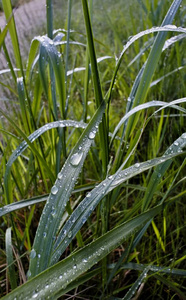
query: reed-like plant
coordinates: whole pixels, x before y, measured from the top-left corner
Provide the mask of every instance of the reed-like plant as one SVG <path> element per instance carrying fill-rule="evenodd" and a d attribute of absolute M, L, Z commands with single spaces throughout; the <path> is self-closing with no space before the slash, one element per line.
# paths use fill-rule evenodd
<path fill-rule="evenodd" d="M 185 103 L 186 99 L 175 85 L 176 99 L 168 99 L 155 92 L 155 88 L 175 72 L 180 72 L 180 82 L 184 81 L 184 61 L 182 57 L 182 46 L 186 33 L 186 28 L 171 24 L 183 1 L 173 0 L 160 26 L 153 26 L 137 33 L 127 40 L 119 56 L 114 59 L 114 55 L 97 56 L 95 44 L 106 49 L 106 46 L 94 36 L 92 27 L 94 16 L 93 3 L 86 0 L 81 1 L 86 33 L 71 29 L 71 19 L 73 11 L 73 2 L 68 0 L 68 15 L 65 29 L 53 30 L 53 17 L 52 0 L 46 0 L 47 16 L 47 34 L 36 37 L 32 40 L 26 67 L 22 59 L 10 0 L 2 0 L 5 15 L 8 22 L 0 37 L 0 44 L 6 49 L 4 38 L 9 29 L 15 56 L 16 66 L 11 65 L 11 57 L 6 53 L 12 75 L 17 85 L 16 93 L 19 104 L 17 115 L 0 108 L 2 140 L 0 144 L 2 155 L 2 205 L 0 212 L 2 219 L 2 227 L 7 231 L 4 238 L 7 276 L 12 290 L 2 299 L 60 299 L 77 289 L 89 299 L 134 299 L 138 298 L 149 282 L 160 285 L 164 296 L 164 285 L 176 294 L 185 299 L 183 288 L 172 280 L 173 275 L 182 280 L 186 274 L 185 268 L 179 268 L 185 257 L 182 253 L 171 262 L 169 256 L 183 246 L 179 239 L 184 229 L 183 221 L 177 219 L 175 229 L 176 243 L 173 239 L 170 214 L 178 218 L 185 194 L 184 181 L 186 134 L 184 130 Z M 161 57 L 166 51 L 170 56 L 175 46 L 179 67 L 169 73 L 159 74 L 158 79 L 153 81 L 153 77 L 161 63 Z M 133 85 L 128 87 L 130 67 L 146 56 L 135 75 Z M 139 52 L 130 61 L 126 58 L 127 66 L 123 69 L 123 61 L 134 44 Z M 117 38 L 116 49 L 122 44 L 120 38 L 110 19 L 109 24 Z M 154 1 L 150 1 L 154 15 L 161 7 Z M 117 104 L 117 100 L 125 91 L 126 104 Z M 140 4 L 147 15 L 149 0 Z M 165 135 L 169 126 L 175 130 L 171 137 Z M 82 289 L 86 281 L 91 292 L 87 292 Z M 155 300 L 159 291 L 157 286 L 152 294 Z M 171 122 L 171 113 L 173 122 L 179 123 L 179 131 Z M 179 34 L 171 38 L 167 35 L 171 32 Z M 124 269 L 135 270 L 134 277 L 132 272 L 124 272 Z M 138 49 L 141 40 L 146 44 Z M 119 115 L 114 111 L 120 106 Z M 119 247 L 120 256 L 116 255 Z"/>

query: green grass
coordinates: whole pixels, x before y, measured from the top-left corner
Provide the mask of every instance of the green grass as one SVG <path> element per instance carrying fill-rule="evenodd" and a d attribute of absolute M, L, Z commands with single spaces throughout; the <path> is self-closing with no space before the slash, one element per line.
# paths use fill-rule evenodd
<path fill-rule="evenodd" d="M 10 97 L 6 111 L 0 108 L 2 117 L 0 126 L 1 176 L 0 204 L 1 230 L 0 241 L 1 245 L 1 296 L 5 299 L 66 299 L 70 297 L 92 299 L 185 299 L 184 279 L 186 275 L 185 252 L 185 150 L 186 143 L 185 122 L 185 39 L 186 34 L 184 13 L 186 8 L 183 1 L 136 1 L 128 2 L 118 1 L 116 5 L 111 1 L 68 1 L 68 7 L 57 4 L 52 11 L 52 0 L 47 0 L 47 27 L 45 36 L 37 36 L 32 40 L 27 63 L 21 55 L 13 16 L 1 34 L 0 42 L 4 49 L 3 39 L 9 29 L 15 58 L 8 57 L 12 81 L 7 88 L 15 96 L 16 108 Z M 11 2 L 2 0 L 7 21 L 11 14 Z M 52 28 L 63 28 L 56 31 Z"/>

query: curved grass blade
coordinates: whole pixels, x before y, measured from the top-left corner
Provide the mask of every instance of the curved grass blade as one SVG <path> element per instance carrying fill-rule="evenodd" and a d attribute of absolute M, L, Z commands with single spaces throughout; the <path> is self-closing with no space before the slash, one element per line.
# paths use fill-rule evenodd
<path fill-rule="evenodd" d="M 144 36 L 149 34 L 157 32 L 162 33 L 170 31 L 175 32 L 179 32 L 186 33 L 186 29 L 185 28 L 177 27 L 174 25 L 164 25 L 166 26 L 158 27 L 153 27 L 149 29 L 142 31 L 139 33 L 130 38 L 130 39 L 123 48 L 123 49 L 118 59 L 117 63 L 112 79 L 109 90 L 107 93 L 106 97 L 106 101 L 109 102 L 111 98 L 112 89 L 113 89 L 118 71 L 122 61 L 124 55 L 126 51 L 135 41 Z M 146 66 L 147 62 L 145 65 Z M 143 73 L 144 75 L 144 70 Z M 149 83 L 150 85 L 150 82 Z"/>
<path fill-rule="evenodd" d="M 169 72 L 163 76 L 153 81 L 150 85 L 150 87 L 154 86 L 166 78 L 175 73 L 185 68 L 186 68 L 186 66 L 181 66 L 179 67 L 174 70 L 170 72 Z"/>
<path fill-rule="evenodd" d="M 74 73 L 84 71 L 87 69 L 84 67 L 78 67 L 76 68 L 75 68 L 71 70 L 70 69 L 67 73 L 67 76 L 69 76 L 73 74 Z M 105 56 L 101 57 L 97 59 L 97 63 L 99 63 L 105 60 L 113 58 L 112 56 Z"/>
<path fill-rule="evenodd" d="M 14 262 L 13 258 L 12 243 L 11 232 L 11 228 L 8 228 L 6 231 L 6 254 L 8 270 L 9 280 L 10 280 L 11 288 L 12 290 L 16 288 L 17 286 L 16 278 L 16 274 L 13 262 Z"/>
<path fill-rule="evenodd" d="M 115 174 L 110 176 L 102 182 L 90 192 L 86 196 L 79 205 L 73 212 L 64 226 L 61 230 L 58 236 L 54 245 L 54 249 L 50 263 L 51 266 L 58 261 L 60 257 L 77 233 L 81 228 L 96 207 L 103 198 L 110 192 L 124 182 L 129 179 L 142 172 L 162 163 L 171 159 L 175 156 L 175 154 L 169 154 L 162 157 L 141 163 L 137 163 L 134 165 L 122 171 L 118 170 Z M 178 151 L 176 155 L 178 155 L 181 153 Z M 181 147 L 185 145 L 186 141 L 185 142 Z"/>
<path fill-rule="evenodd" d="M 29 199 L 23 200 L 18 201 L 0 208 L 0 217 L 1 217 L 7 214 L 16 210 L 21 209 L 25 207 L 27 207 L 38 203 L 43 202 L 47 200 L 48 196 L 44 195 L 45 196 L 34 197 Z"/>
<path fill-rule="evenodd" d="M 173 162 L 170 160 L 171 161 L 167 161 L 156 167 L 151 177 L 149 182 L 143 199 L 142 208 L 143 211 L 147 209 L 153 196 L 155 191 L 157 191 L 157 186 L 162 177 L 165 173 L 171 164 Z M 173 154 L 175 153 L 179 153 L 186 145 L 186 133 L 183 133 L 181 137 L 176 140 L 166 151 L 163 156 L 164 157 L 165 157 L 171 153 Z"/>
<path fill-rule="evenodd" d="M 60 223 L 63 214 L 66 206 L 80 172 L 93 140 L 94 140 L 100 122 L 101 122 L 103 114 L 105 110 L 105 103 L 103 102 L 87 126 L 76 145 L 73 149 L 71 153 L 68 157 L 61 171 L 58 175 L 57 179 L 54 186 L 53 186 L 47 202 L 44 208 L 36 234 L 34 242 L 31 256 L 29 273 L 31 278 L 35 276 L 42 271 L 47 268 L 52 254 L 52 248 Z"/>
<path fill-rule="evenodd" d="M 133 105 L 137 89 L 139 85 L 144 69 L 146 65 L 146 61 L 136 77 L 135 81 L 132 87 L 132 89 L 128 98 L 127 101 L 126 113 L 128 113 L 131 109 Z M 171 38 L 166 41 L 162 50 L 162 52 L 172 45 L 174 43 L 185 37 L 185 34 L 181 34 L 177 36 Z M 118 165 L 122 157 L 122 150 L 121 152 L 122 146 L 122 142 L 124 138 L 125 131 L 127 123 L 126 121 L 123 129 L 122 136 L 119 148 L 118 149 L 117 153 L 121 153 L 119 154 Z M 153 86 L 154 81 L 150 86 L 150 87 Z M 131 65 L 132 61 L 131 63 L 128 65 Z"/>
<path fill-rule="evenodd" d="M 125 114 L 124 118 L 123 116 L 116 127 L 115 127 L 110 144 L 112 144 L 113 141 L 118 131 L 121 127 L 127 120 L 130 116 L 137 112 L 147 108 L 152 107 L 161 106 L 161 109 L 157 110 L 157 112 L 156 113 L 163 109 L 167 108 L 168 107 L 172 107 L 179 110 L 184 113 L 186 113 L 186 109 L 185 109 L 181 107 L 175 105 L 178 104 L 186 102 L 186 98 L 181 98 L 183 99 L 178 99 L 173 101 L 169 103 L 161 101 L 153 101 L 142 104 L 135 107 L 126 114 Z"/>
<path fill-rule="evenodd" d="M 55 179 L 53 174 L 50 169 L 47 165 L 45 161 L 40 155 L 32 144 L 39 136 L 50 129 L 55 128 L 62 128 L 67 126 L 80 127 L 85 128 L 87 124 L 80 122 L 73 121 L 67 120 L 69 121 L 58 121 L 49 123 L 43 126 L 39 129 L 37 130 L 33 133 L 27 138 L 23 132 L 17 127 L 15 123 L 14 124 L 25 140 L 20 144 L 10 157 L 6 166 L 5 176 L 4 179 L 5 191 L 7 199 L 7 203 L 12 203 L 10 199 L 10 182 L 9 178 L 12 164 L 16 160 L 18 156 L 20 156 L 25 149 L 29 146 L 31 149 L 41 161 L 46 169 L 48 173 L 54 181 Z M 8 120 L 12 120 L 9 118 L 8 116 Z M 6 116 L 0 109 L 1 112 Z"/>
<path fill-rule="evenodd" d="M 22 152 L 26 150 L 30 145 L 30 143 L 32 143 L 45 132 L 51 129 L 57 128 L 72 127 L 79 128 L 83 128 L 83 129 L 87 127 L 87 124 L 82 122 L 79 122 L 71 120 L 64 120 L 60 121 L 57 121 L 49 123 L 41 127 L 29 136 L 25 138 L 27 139 L 21 143 L 12 154 L 9 159 L 8 164 L 7 162 L 7 167 L 10 168 L 12 164 L 17 158 L 18 156 L 22 154 Z"/>
<path fill-rule="evenodd" d="M 64 289 L 75 280 L 81 275 L 105 257 L 113 250 L 119 245 L 129 238 L 137 231 L 144 226 L 146 222 L 150 219 L 154 217 L 162 211 L 163 207 L 160 205 L 115 228 L 91 243 L 80 250 L 71 255 L 62 261 L 33 278 L 26 283 L 9 294 L 1 299 L 6 300 L 12 300 L 17 297 L 21 300 L 27 300 L 37 297 L 42 300 L 46 299 L 56 293 L 60 290 Z M 63 294 L 61 290 L 61 295 Z"/>
<path fill-rule="evenodd" d="M 149 273 L 161 273 L 170 275 L 181 276 L 185 277 L 186 275 L 186 270 L 180 269 L 176 269 L 174 268 L 170 269 L 170 267 L 160 266 L 153 265 L 149 265 L 148 267 L 149 269 Z M 128 269 L 142 271 L 147 267 L 147 265 L 139 264 L 131 262 L 127 263 L 125 263 L 121 265 L 121 269 Z M 111 269 L 115 268 L 115 264 L 112 264 L 107 267 L 110 269 Z"/>
<path fill-rule="evenodd" d="M 176 36 L 169 38 L 171 39 L 166 40 L 164 45 L 162 49 L 162 51 L 166 50 L 167 48 L 174 44 L 178 41 L 182 40 L 182 39 L 186 38 L 186 34 L 182 33 L 184 34 L 180 34 Z"/>

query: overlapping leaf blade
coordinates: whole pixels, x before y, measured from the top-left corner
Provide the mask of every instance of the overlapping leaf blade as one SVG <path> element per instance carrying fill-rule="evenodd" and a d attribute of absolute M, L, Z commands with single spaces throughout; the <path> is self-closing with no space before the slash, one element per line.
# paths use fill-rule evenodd
<path fill-rule="evenodd" d="M 99 124 L 102 120 L 102 116 L 105 110 L 105 105 L 103 102 L 84 131 L 76 145 L 66 161 L 51 191 L 51 193 L 46 204 L 40 220 L 33 246 L 30 265 L 29 274 L 32 278 L 33 277 L 42 271 L 47 268 L 51 256 L 52 248 L 60 222 L 66 206 L 82 167 L 96 133 L 98 129 Z"/>
<path fill-rule="evenodd" d="M 54 245 L 54 251 L 51 260 L 50 265 L 52 265 L 58 261 L 60 257 L 77 233 L 81 228 L 96 207 L 103 198 L 111 191 L 127 180 L 155 166 L 158 166 L 155 168 L 159 168 L 163 169 L 164 164 L 170 165 L 172 158 L 180 154 L 182 150 L 186 144 L 185 134 L 184 134 L 174 142 L 174 143 L 167 151 L 163 157 L 157 158 L 150 161 L 145 162 L 136 164 L 122 171 L 118 170 L 114 175 L 110 176 L 102 182 L 89 193 L 88 193 L 84 199 L 74 211 L 71 215 L 66 223 L 60 232 Z"/>
<path fill-rule="evenodd" d="M 16 298 L 14 297 L 19 297 L 20 300 L 27 300 L 33 297 L 37 297 L 42 300 L 52 296 L 60 290 L 63 289 L 65 290 L 68 285 L 102 259 L 109 253 L 119 245 L 127 239 L 142 227 L 144 226 L 147 221 L 157 215 L 162 210 L 162 206 L 158 206 L 115 228 L 104 235 L 98 239 L 72 255 L 50 268 L 43 272 L 9 294 L 2 299 L 7 300 L 11 300 Z"/>

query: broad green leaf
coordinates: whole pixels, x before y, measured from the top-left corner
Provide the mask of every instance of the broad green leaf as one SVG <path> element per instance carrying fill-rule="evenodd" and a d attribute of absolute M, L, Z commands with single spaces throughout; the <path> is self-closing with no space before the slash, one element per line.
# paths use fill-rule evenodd
<path fill-rule="evenodd" d="M 49 197 L 43 211 L 37 231 L 33 246 L 31 258 L 30 263 L 30 267 L 29 271 L 32 277 L 36 275 L 48 267 L 51 257 L 53 244 L 59 227 L 62 216 L 65 210 L 66 205 L 73 190 L 75 184 L 83 165 L 85 159 L 87 155 L 93 140 L 94 140 L 99 124 L 102 120 L 102 116 L 105 110 L 105 104 L 103 103 L 99 108 L 82 134 L 79 140 L 68 157 L 61 171 L 58 175 L 55 183 L 51 190 Z"/>

